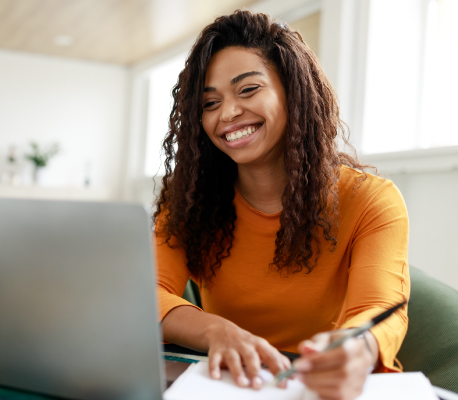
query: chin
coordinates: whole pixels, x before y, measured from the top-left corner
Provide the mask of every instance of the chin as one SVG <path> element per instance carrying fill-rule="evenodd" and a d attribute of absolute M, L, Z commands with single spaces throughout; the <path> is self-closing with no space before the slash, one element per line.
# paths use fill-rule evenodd
<path fill-rule="evenodd" d="M 234 162 L 238 165 L 248 165 L 254 163 L 256 160 L 257 159 L 251 156 L 247 156 L 245 157 L 231 157 Z"/>

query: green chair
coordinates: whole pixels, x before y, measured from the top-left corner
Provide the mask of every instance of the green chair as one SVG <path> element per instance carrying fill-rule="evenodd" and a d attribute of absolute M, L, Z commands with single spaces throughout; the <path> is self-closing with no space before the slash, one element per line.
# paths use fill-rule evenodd
<path fill-rule="evenodd" d="M 183 295 L 182 298 L 199 307 L 202 308 L 202 305 L 198 286 L 194 281 L 190 280 L 189 279 Z"/>
<path fill-rule="evenodd" d="M 409 325 L 407 335 L 397 356 L 406 371 L 422 371 L 430 380 L 433 385 L 458 393 L 458 291 L 425 274 L 416 268 L 410 266 L 411 288 L 411 295 L 408 312 L 409 318 Z"/>

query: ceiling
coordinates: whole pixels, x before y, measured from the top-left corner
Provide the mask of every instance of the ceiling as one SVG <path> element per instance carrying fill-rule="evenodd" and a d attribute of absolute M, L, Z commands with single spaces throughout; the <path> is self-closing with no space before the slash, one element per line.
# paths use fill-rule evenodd
<path fill-rule="evenodd" d="M 85 0 L 0 0 L 0 48 L 4 49 L 126 65 L 130 65 L 144 59 L 157 52 L 197 33 L 217 16 L 230 13 L 236 9 L 252 5 L 257 0 Z M 55 41 L 60 41 L 63 45 L 57 45 Z"/>

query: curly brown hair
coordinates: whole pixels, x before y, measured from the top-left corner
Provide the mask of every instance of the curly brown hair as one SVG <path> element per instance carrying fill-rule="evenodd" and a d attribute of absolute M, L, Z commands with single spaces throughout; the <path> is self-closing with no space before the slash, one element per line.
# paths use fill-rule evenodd
<path fill-rule="evenodd" d="M 235 192 L 234 186 L 237 175 L 237 164 L 211 142 L 201 124 L 203 90 L 207 67 L 213 55 L 227 47 L 242 47 L 252 50 L 277 71 L 285 88 L 288 114 L 285 136 L 284 164 L 288 182 L 282 197 L 283 210 L 280 217 L 281 226 L 277 233 L 275 255 L 271 265 L 281 273 L 311 272 L 318 260 L 321 250 L 319 238 L 324 237 L 330 244 L 330 251 L 335 250 L 338 224 L 338 197 L 337 184 L 341 164 L 364 170 L 365 166 L 360 164 L 358 159 L 338 150 L 337 136 L 348 144 L 345 134 L 345 125 L 340 119 L 338 102 L 331 86 L 320 67 L 316 57 L 299 34 L 282 22 L 272 20 L 268 15 L 238 10 L 231 15 L 219 17 L 202 31 L 192 48 L 172 93 L 174 101 L 170 117 L 168 133 L 163 141 L 166 173 L 162 180 L 162 187 L 153 216 L 157 234 L 162 235 L 170 246 L 171 240 L 186 251 L 188 269 L 195 278 L 208 284 L 215 275 L 224 258 L 230 255 L 236 218 L 236 212 L 233 203 Z"/>

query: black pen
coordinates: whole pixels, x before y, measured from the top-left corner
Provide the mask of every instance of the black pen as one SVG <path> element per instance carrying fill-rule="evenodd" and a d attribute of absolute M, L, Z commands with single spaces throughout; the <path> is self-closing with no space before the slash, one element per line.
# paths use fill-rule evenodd
<path fill-rule="evenodd" d="M 354 329 L 349 333 L 330 343 L 322 352 L 326 352 L 342 345 L 346 341 L 351 338 L 356 337 L 362 334 L 371 328 L 384 320 L 394 313 L 397 310 L 406 304 L 405 300 L 404 302 L 400 303 L 377 316 L 368 322 L 359 327 Z M 277 374 L 272 382 L 273 385 L 275 385 L 281 381 L 289 377 L 298 371 L 294 366 L 293 367 Z"/>

